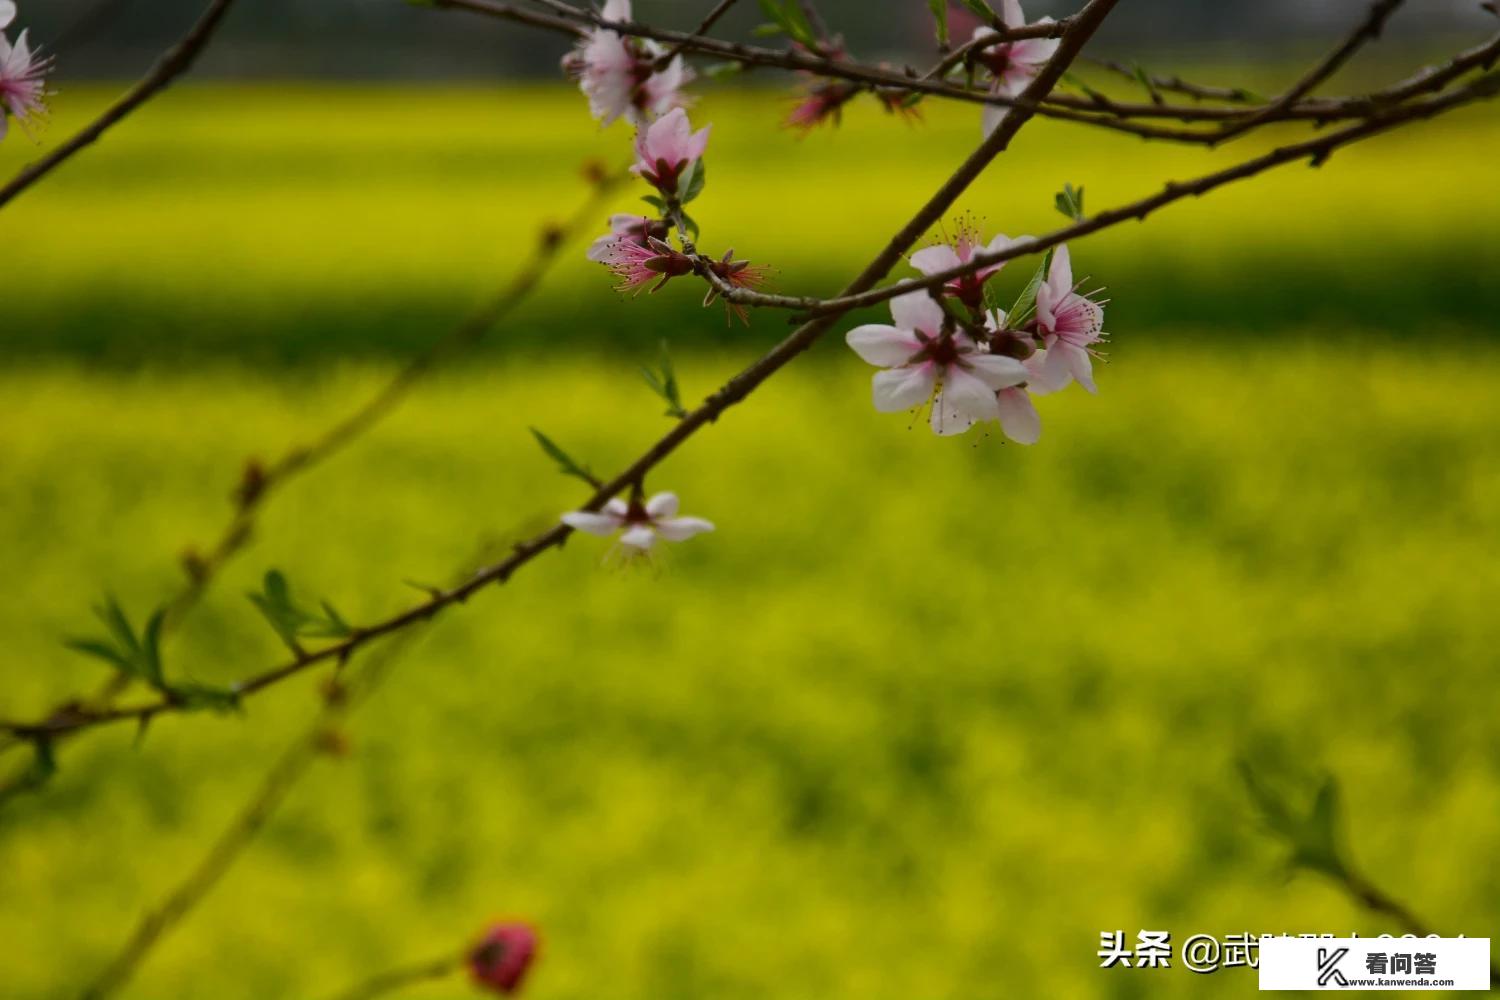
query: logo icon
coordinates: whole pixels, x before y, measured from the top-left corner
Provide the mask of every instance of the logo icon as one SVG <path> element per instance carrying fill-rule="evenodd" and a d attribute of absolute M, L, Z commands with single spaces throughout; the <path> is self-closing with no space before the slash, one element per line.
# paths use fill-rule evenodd
<path fill-rule="evenodd" d="M 1350 948 L 1344 947 L 1333 949 L 1327 949 L 1319 947 L 1317 951 L 1318 974 L 1318 986 L 1327 987 L 1331 981 L 1342 987 L 1349 986 L 1348 981 L 1337 967 L 1340 960 L 1348 954 Z"/>

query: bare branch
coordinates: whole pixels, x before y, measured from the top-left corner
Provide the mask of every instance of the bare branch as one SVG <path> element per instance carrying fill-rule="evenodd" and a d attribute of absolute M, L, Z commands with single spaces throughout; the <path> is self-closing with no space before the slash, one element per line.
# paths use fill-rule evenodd
<path fill-rule="evenodd" d="M 99 140 L 105 132 L 167 87 L 179 76 L 189 70 L 213 35 L 234 0 L 214 0 L 183 39 L 163 56 L 147 75 L 91 123 L 39 161 L 25 167 L 10 181 L 0 188 L 0 208 L 5 205 L 81 150 Z"/>
<path fill-rule="evenodd" d="M 1225 128 L 1219 136 L 1220 141 L 1242 134 L 1259 124 L 1275 118 L 1332 76 L 1366 43 L 1378 37 L 1390 17 L 1405 0 L 1375 0 L 1366 17 L 1345 39 L 1340 45 L 1275 100 L 1242 120 Z"/>

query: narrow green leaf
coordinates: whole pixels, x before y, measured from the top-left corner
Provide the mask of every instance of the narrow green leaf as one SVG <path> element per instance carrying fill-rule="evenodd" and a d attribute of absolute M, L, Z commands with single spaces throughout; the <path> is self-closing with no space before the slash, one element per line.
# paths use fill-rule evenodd
<path fill-rule="evenodd" d="M 1084 217 L 1084 189 L 1080 187 L 1076 189 L 1069 183 L 1065 183 L 1063 190 L 1055 195 L 1055 206 L 1060 213 L 1076 221 L 1082 221 Z"/>
<path fill-rule="evenodd" d="M 992 22 L 997 18 L 994 12 L 984 0 L 960 0 L 960 3 L 970 11 L 984 19 L 988 22 Z"/>
<path fill-rule="evenodd" d="M 690 165 L 679 180 L 678 194 L 679 202 L 684 205 L 696 199 L 702 191 L 706 182 L 706 162 L 700 158 Z"/>
<path fill-rule="evenodd" d="M 933 16 L 936 27 L 938 45 L 945 47 L 949 45 L 948 0 L 928 0 L 928 6 Z"/>
<path fill-rule="evenodd" d="M 1034 313 L 1037 291 L 1045 279 L 1053 260 L 1053 250 L 1049 249 L 1044 255 L 1040 265 L 1029 280 L 1007 314 L 1007 324 L 1012 329 L 1019 329 L 1030 321 Z"/>
<path fill-rule="evenodd" d="M 135 666 L 131 661 L 120 654 L 114 646 L 105 641 L 88 639 L 69 639 L 64 641 L 64 646 L 69 649 L 104 661 L 127 675 L 134 677 L 138 676 Z"/>
<path fill-rule="evenodd" d="M 530 431 L 546 454 L 557 462 L 559 472 L 582 480 L 594 486 L 597 480 L 589 469 L 576 461 L 552 440 L 533 426 Z"/>

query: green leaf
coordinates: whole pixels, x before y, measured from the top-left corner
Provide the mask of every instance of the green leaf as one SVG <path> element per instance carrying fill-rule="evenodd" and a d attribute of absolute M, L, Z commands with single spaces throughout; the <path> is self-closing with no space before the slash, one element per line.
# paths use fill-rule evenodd
<path fill-rule="evenodd" d="M 960 0 L 960 3 L 970 11 L 984 19 L 988 22 L 992 22 L 997 18 L 994 12 L 984 0 Z"/>
<path fill-rule="evenodd" d="M 66 648 L 101 660 L 131 679 L 142 680 L 159 690 L 166 688 L 160 653 L 160 636 L 165 620 L 165 609 L 156 610 L 148 621 L 143 635 L 138 635 L 116 599 L 109 596 L 93 610 L 109 634 L 104 638 L 85 637 L 67 639 L 64 643 Z"/>
<path fill-rule="evenodd" d="M 1289 848 L 1288 860 L 1291 864 L 1338 878 L 1346 876 L 1350 870 L 1343 847 L 1341 797 L 1336 779 L 1328 774 L 1317 780 L 1315 789 L 1308 793 L 1308 778 L 1284 774 L 1277 780 L 1241 759 L 1239 768 L 1248 792 L 1270 831 Z"/>
<path fill-rule="evenodd" d="M 712 79 L 721 79 L 740 74 L 744 68 L 742 64 L 737 62 L 722 62 L 709 65 L 703 71 L 705 75 Z"/>
<path fill-rule="evenodd" d="M 1076 221 L 1084 221 L 1084 189 L 1080 187 L 1076 189 L 1069 183 L 1065 183 L 1063 190 L 1055 194 L 1055 206 L 1060 213 Z"/>
<path fill-rule="evenodd" d="M 702 158 L 696 160 L 687 168 L 679 179 L 678 190 L 678 197 L 679 203 L 684 205 L 694 200 L 702 191 L 706 182 L 706 164 Z"/>
<path fill-rule="evenodd" d="M 660 348 L 659 371 L 648 366 L 641 366 L 639 370 L 646 384 L 669 405 L 664 415 L 680 419 L 687 416 L 687 411 L 682 404 L 677 379 L 668 351 L 667 344 L 663 341 Z"/>
<path fill-rule="evenodd" d="M 762 34 L 773 34 L 779 31 L 808 47 L 817 48 L 818 40 L 798 0 L 760 0 L 760 8 L 773 24 L 761 27 L 772 29 L 768 31 L 757 30 Z"/>
<path fill-rule="evenodd" d="M 667 202 L 663 199 L 654 195 L 646 195 L 641 199 L 656 208 L 659 211 L 665 213 L 668 207 Z"/>
<path fill-rule="evenodd" d="M 285 644 L 295 652 L 298 647 L 297 640 L 302 637 L 321 638 L 342 638 L 351 634 L 353 630 L 328 601 L 320 601 L 321 615 L 297 604 L 285 577 L 280 571 L 273 569 L 264 574 L 262 592 L 247 595 Z"/>
<path fill-rule="evenodd" d="M 949 45 L 948 6 L 948 0 L 928 0 L 928 6 L 933 16 L 936 27 L 938 45 L 945 47 Z"/>
<path fill-rule="evenodd" d="M 577 462 L 552 440 L 533 426 L 530 431 L 546 454 L 557 462 L 559 472 L 582 480 L 592 486 L 598 485 L 597 479 L 587 467 Z"/>
<path fill-rule="evenodd" d="M 1053 250 L 1049 249 L 1044 255 L 1040 265 L 1031 277 L 1016 300 L 1007 313 L 1007 326 L 1012 329 L 1019 329 L 1030 321 L 1034 313 L 1037 291 L 1045 280 L 1053 259 Z"/>
<path fill-rule="evenodd" d="M 683 222 L 690 234 L 690 238 L 695 242 L 699 239 L 700 233 L 700 228 L 693 217 L 682 211 L 681 216 Z"/>

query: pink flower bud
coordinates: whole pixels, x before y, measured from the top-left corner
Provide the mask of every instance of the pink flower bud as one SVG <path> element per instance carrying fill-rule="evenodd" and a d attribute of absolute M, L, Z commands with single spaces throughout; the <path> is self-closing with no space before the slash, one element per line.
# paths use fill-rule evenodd
<path fill-rule="evenodd" d="M 492 925 L 469 953 L 467 963 L 474 981 L 477 985 L 497 993 L 511 994 L 517 991 L 535 957 L 538 945 L 538 935 L 530 925 L 518 922 L 503 922 Z"/>

